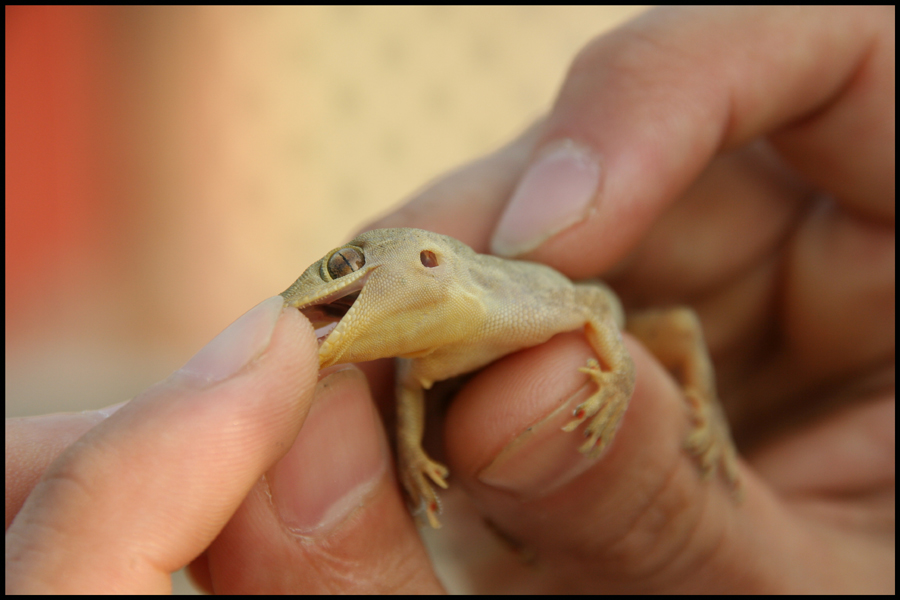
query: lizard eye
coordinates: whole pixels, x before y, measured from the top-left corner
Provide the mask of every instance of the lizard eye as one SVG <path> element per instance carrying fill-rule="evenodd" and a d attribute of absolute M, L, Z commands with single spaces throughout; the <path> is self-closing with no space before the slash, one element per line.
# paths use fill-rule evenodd
<path fill-rule="evenodd" d="M 425 250 L 420 253 L 420 258 L 421 262 L 425 267 L 429 268 L 433 268 L 438 266 L 438 261 L 436 255 L 431 251 Z"/>
<path fill-rule="evenodd" d="M 334 252 L 328 260 L 327 267 L 329 275 L 334 279 L 340 278 L 358 270 L 365 265 L 365 260 L 364 256 L 360 250 L 354 247 L 345 247 Z"/>

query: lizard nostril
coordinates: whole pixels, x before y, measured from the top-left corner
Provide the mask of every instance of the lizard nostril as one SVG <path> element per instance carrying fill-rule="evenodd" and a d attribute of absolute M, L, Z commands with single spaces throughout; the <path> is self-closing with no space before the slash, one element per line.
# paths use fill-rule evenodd
<path fill-rule="evenodd" d="M 420 253 L 420 258 L 421 262 L 424 266 L 429 268 L 433 268 L 438 266 L 438 261 L 436 255 L 431 251 L 425 250 Z"/>

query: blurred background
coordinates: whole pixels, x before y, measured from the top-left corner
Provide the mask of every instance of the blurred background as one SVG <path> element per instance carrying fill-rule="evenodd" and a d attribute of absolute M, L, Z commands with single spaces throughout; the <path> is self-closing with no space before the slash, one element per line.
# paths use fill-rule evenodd
<path fill-rule="evenodd" d="M 6 414 L 13 416 L 95 408 L 126 399 L 176 369 L 226 325 L 261 300 L 284 290 L 310 263 L 433 178 L 508 141 L 549 107 L 574 55 L 591 38 L 643 10 L 635 7 L 367 8 L 210 8 L 6 7 Z"/>
<path fill-rule="evenodd" d="M 231 8 L 6 7 L 6 413 L 8 417 L 97 408 L 127 399 L 179 367 L 220 330 L 258 302 L 284 290 L 310 263 L 439 174 L 505 143 L 548 109 L 574 55 L 592 38 L 643 11 L 640 7 L 365 8 L 361 7 Z"/>

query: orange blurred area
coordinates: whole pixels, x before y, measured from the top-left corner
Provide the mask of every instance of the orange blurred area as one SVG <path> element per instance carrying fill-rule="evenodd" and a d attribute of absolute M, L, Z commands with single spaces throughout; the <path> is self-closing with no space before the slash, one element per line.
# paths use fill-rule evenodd
<path fill-rule="evenodd" d="M 88 277 L 87 267 L 105 254 L 98 238 L 104 224 L 90 220 L 89 215 L 105 216 L 115 209 L 98 171 L 103 161 L 101 126 L 110 107 L 101 105 L 110 97 L 109 77 L 115 74 L 98 59 L 108 54 L 109 36 L 103 25 L 99 9 L 81 8 L 6 7 L 6 283 L 7 337 L 15 340 L 36 325 L 37 313 L 29 305 L 29 298 L 59 288 L 67 289 Z"/>

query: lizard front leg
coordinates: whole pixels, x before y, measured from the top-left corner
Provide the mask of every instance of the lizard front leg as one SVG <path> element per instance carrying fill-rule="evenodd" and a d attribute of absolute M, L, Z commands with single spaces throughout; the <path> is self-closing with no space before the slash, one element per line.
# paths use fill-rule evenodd
<path fill-rule="evenodd" d="M 619 329 L 611 315 L 607 312 L 606 318 L 591 317 L 585 325 L 585 332 L 588 340 L 600 360 L 589 359 L 586 367 L 580 367 L 580 371 L 589 375 L 598 386 L 597 391 L 575 409 L 573 420 L 562 428 L 566 431 L 571 431 L 587 419 L 592 418 L 583 432 L 587 440 L 581 447 L 580 451 L 592 457 L 598 457 L 611 441 L 619 425 L 630 400 L 634 387 L 634 365 L 625 347 Z"/>
<path fill-rule="evenodd" d="M 445 480 L 449 472 L 445 466 L 432 460 L 425 452 L 422 446 L 425 418 L 425 407 L 423 386 L 413 372 L 412 360 L 397 358 L 397 420 L 398 467 L 400 480 L 408 494 L 415 511 L 424 510 L 430 525 L 434 528 L 440 528 L 440 523 L 437 518 L 440 508 L 439 500 L 428 480 L 429 479 L 445 490 L 448 486 Z"/>

